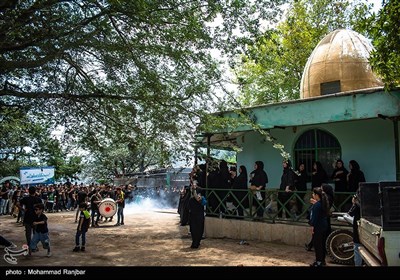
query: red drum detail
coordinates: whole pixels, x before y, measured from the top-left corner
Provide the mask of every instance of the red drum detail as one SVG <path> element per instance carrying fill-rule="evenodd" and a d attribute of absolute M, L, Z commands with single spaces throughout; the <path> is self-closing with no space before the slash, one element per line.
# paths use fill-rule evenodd
<path fill-rule="evenodd" d="M 99 207 L 99 211 L 101 215 L 102 216 L 107 218 L 111 217 L 115 215 L 117 211 L 117 205 L 115 201 L 113 199 L 109 198 L 106 198 L 100 202 Z"/>

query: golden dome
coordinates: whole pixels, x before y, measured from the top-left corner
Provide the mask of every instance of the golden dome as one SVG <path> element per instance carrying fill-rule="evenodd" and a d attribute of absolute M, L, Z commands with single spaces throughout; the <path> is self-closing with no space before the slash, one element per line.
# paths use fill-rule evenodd
<path fill-rule="evenodd" d="M 383 86 L 382 81 L 374 74 L 368 61 L 370 53 L 373 49 L 371 43 L 362 35 L 350 30 L 340 29 L 330 33 L 321 40 L 310 56 L 306 64 L 303 74 L 300 87 L 300 99 L 354 90 Z"/>

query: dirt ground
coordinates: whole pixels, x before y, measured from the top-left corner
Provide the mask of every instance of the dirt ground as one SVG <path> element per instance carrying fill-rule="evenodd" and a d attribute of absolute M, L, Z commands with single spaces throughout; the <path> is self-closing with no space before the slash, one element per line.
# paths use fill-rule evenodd
<path fill-rule="evenodd" d="M 158 266 L 166 267 L 171 266 L 187 267 L 194 266 L 237 266 L 287 266 L 305 267 L 314 261 L 314 252 L 306 252 L 303 247 L 299 247 L 249 240 L 247 245 L 240 245 L 240 240 L 207 238 L 203 239 L 199 249 L 190 249 L 191 239 L 188 233 L 188 228 L 179 226 L 179 216 L 175 209 L 161 209 L 155 210 L 129 205 L 125 209 L 125 226 L 113 226 L 116 222 L 116 215 L 112 222 L 100 222 L 100 228 L 89 228 L 87 236 L 86 252 L 73 252 L 76 228 L 75 217 L 75 212 L 69 212 L 47 213 L 52 252 L 52 257 L 46 257 L 46 251 L 40 245 L 39 252 L 33 253 L 31 257 L 23 256 L 17 256 L 18 266 L 28 266 L 32 267 L 41 266 L 105 266 L 109 267 Z M 0 216 L 0 233 L 5 237 L 16 244 L 19 250 L 25 242 L 24 227 L 16 222 L 16 218 L 9 216 Z M 4 268 L 13 266 L 5 261 L 0 246 L 0 265 Z"/>

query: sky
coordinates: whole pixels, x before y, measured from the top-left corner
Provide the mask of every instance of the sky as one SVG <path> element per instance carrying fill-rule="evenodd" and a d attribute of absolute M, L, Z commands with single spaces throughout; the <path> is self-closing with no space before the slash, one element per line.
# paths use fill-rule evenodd
<path fill-rule="evenodd" d="M 382 7 L 382 0 L 366 0 L 367 3 L 371 3 L 374 4 L 374 8 L 373 11 L 376 12 Z"/>

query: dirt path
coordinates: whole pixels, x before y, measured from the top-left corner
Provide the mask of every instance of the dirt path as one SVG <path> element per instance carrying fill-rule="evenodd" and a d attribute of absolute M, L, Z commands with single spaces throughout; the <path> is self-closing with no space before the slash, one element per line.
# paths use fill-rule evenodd
<path fill-rule="evenodd" d="M 239 245 L 240 240 L 207 238 L 203 240 L 199 249 L 190 249 L 191 239 L 179 225 L 179 217 L 175 209 L 152 211 L 140 211 L 135 207 L 125 207 L 125 226 L 114 227 L 116 216 L 112 222 L 100 223 L 100 228 L 90 228 L 87 237 L 86 252 L 72 252 L 77 224 L 75 222 L 75 213 L 70 212 L 48 213 L 50 236 L 52 248 L 52 256 L 48 258 L 45 251 L 42 247 L 30 257 L 17 256 L 18 266 L 105 266 L 110 267 L 125 266 L 231 266 L 308 266 L 314 259 L 314 252 L 306 252 L 303 248 L 257 241 L 249 241 L 249 245 Z M 19 250 L 25 242 L 24 227 L 16 223 L 16 219 L 9 216 L 0 216 L 0 222 L 1 234 L 18 245 Z M 13 267 L 3 259 L 3 254 L 0 259 L 0 266 Z"/>

